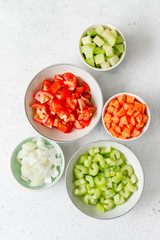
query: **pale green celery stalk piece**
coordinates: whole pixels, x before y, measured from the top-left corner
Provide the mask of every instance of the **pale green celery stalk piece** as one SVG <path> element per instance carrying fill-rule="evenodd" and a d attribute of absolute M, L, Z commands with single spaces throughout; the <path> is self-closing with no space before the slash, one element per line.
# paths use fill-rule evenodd
<path fill-rule="evenodd" d="M 114 201 L 115 205 L 119 206 L 125 203 L 125 198 L 121 196 L 119 195 L 121 194 L 118 194 L 114 196 Z"/>
<path fill-rule="evenodd" d="M 86 158 L 87 160 L 89 155 L 87 153 L 86 155 L 82 155 L 79 159 L 78 163 L 81 164 L 83 164 Z"/>
<path fill-rule="evenodd" d="M 85 167 L 89 168 L 91 166 L 92 162 L 92 159 L 89 155 L 88 159 L 85 159 L 84 164 Z"/>
<path fill-rule="evenodd" d="M 138 180 L 137 176 L 136 176 L 134 172 L 131 176 L 131 181 L 133 184 L 137 182 Z"/>
<path fill-rule="evenodd" d="M 96 205 L 98 200 L 93 198 L 91 195 L 87 194 L 83 197 L 83 201 L 87 204 Z"/>
<path fill-rule="evenodd" d="M 106 185 L 108 189 L 109 188 L 112 188 L 112 178 L 108 178 L 107 181 Z"/>
<path fill-rule="evenodd" d="M 86 184 L 86 182 L 84 178 L 82 178 L 74 181 L 74 185 L 77 187 L 81 185 Z"/>
<path fill-rule="evenodd" d="M 123 183 L 119 183 L 119 184 L 114 183 L 113 186 L 114 190 L 117 192 L 121 191 L 122 190 L 124 186 Z"/>
<path fill-rule="evenodd" d="M 86 187 L 85 185 L 81 185 L 74 190 L 74 195 L 78 196 L 82 196 L 83 195 L 87 192 Z"/>
<path fill-rule="evenodd" d="M 105 166 L 105 160 L 102 155 L 98 153 L 98 154 L 95 155 L 93 159 L 93 163 L 94 161 L 95 163 L 99 162 L 100 165 L 103 169 Z"/>
<path fill-rule="evenodd" d="M 100 151 L 100 149 L 98 148 L 94 148 L 94 152 L 96 153 L 99 153 Z"/>
<path fill-rule="evenodd" d="M 121 173 L 122 171 L 123 175 L 127 175 L 131 177 L 131 176 L 134 172 L 133 167 L 130 165 L 126 165 L 121 168 Z"/>
<path fill-rule="evenodd" d="M 104 201 L 104 205 L 103 205 L 106 210 L 108 211 L 114 208 L 115 206 L 114 201 L 111 199 L 107 199 Z"/>
<path fill-rule="evenodd" d="M 86 36 L 81 39 L 82 41 L 83 46 L 84 45 L 93 43 L 92 42 L 92 40 L 90 36 Z"/>
<path fill-rule="evenodd" d="M 97 176 L 106 177 L 104 172 L 99 172 Z"/>
<path fill-rule="evenodd" d="M 88 152 L 90 155 L 91 156 L 93 156 L 91 157 L 95 156 L 95 153 L 93 148 L 91 149 L 89 149 Z"/>
<path fill-rule="evenodd" d="M 92 193 L 91 194 L 92 186 L 91 188 L 90 183 L 86 185 L 87 192 L 91 195 Z"/>
<path fill-rule="evenodd" d="M 94 179 L 95 184 L 98 186 L 98 187 L 106 184 L 106 178 L 102 176 L 96 176 Z"/>
<path fill-rule="evenodd" d="M 105 211 L 105 209 L 103 205 L 99 203 L 97 203 L 96 208 L 98 211 L 104 213 Z"/>
<path fill-rule="evenodd" d="M 92 176 L 88 175 L 86 175 L 85 178 L 87 182 L 89 182 L 90 187 L 94 187 L 94 180 Z"/>
<path fill-rule="evenodd" d="M 96 176 L 98 174 L 99 168 L 97 164 L 96 163 L 92 163 L 91 167 L 89 169 L 89 174 L 93 176 Z"/>
<path fill-rule="evenodd" d="M 112 148 L 110 147 L 112 146 L 109 146 L 105 147 L 101 147 L 101 151 L 100 152 L 101 154 L 105 154 L 110 153 Z"/>
<path fill-rule="evenodd" d="M 131 194 L 131 192 L 125 187 L 120 191 L 120 195 L 124 197 L 125 199 L 129 198 L 129 197 Z"/>
<path fill-rule="evenodd" d="M 93 193 L 92 197 L 94 198 L 92 199 L 99 199 L 99 198 L 101 194 L 101 189 L 99 188 L 92 188 L 91 193 Z M 93 191 L 92 192 L 92 190 L 93 190 Z"/>
<path fill-rule="evenodd" d="M 131 192 L 133 192 L 137 191 L 138 188 L 135 184 L 134 186 L 131 181 L 128 181 L 128 182 L 125 187 Z"/>
<path fill-rule="evenodd" d="M 112 182 L 119 183 L 122 179 L 122 173 L 121 172 L 117 172 L 116 175 L 117 176 L 112 177 Z"/>
<path fill-rule="evenodd" d="M 115 165 L 119 166 L 120 165 L 124 162 L 123 161 L 121 158 L 115 161 Z"/>
<path fill-rule="evenodd" d="M 110 158 L 106 158 L 108 159 L 105 159 L 106 163 L 110 165 L 110 166 L 114 166 L 115 165 L 115 161 Z"/>
<path fill-rule="evenodd" d="M 106 199 L 114 197 L 116 194 L 114 190 L 113 189 L 109 189 L 105 191 L 107 192 L 104 193 Z"/>
<path fill-rule="evenodd" d="M 100 189 L 104 192 L 108 191 L 107 190 L 107 187 L 105 186 L 101 186 Z"/>
<path fill-rule="evenodd" d="M 82 178 L 83 178 L 84 175 L 83 174 L 79 169 L 75 168 L 73 169 L 74 175 L 75 177 L 79 179 Z"/>
<path fill-rule="evenodd" d="M 84 174 L 88 174 L 88 168 L 82 165 L 78 164 L 77 164 L 74 166 Z"/>
<path fill-rule="evenodd" d="M 111 151 L 110 157 L 115 160 L 119 159 L 120 157 L 120 152 L 117 150 L 115 149 Z"/>
<path fill-rule="evenodd" d="M 129 177 L 123 176 L 122 178 L 122 182 L 125 186 L 127 183 L 130 179 Z"/>

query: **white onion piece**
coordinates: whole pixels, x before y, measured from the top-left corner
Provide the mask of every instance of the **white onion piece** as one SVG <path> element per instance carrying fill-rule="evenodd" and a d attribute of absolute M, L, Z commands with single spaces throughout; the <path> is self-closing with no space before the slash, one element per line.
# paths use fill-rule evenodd
<path fill-rule="evenodd" d="M 17 160 L 21 165 L 21 179 L 22 179 L 27 182 L 30 180 L 30 186 L 40 186 L 44 184 L 45 183 L 51 183 L 53 178 L 56 178 L 59 174 L 59 172 L 56 167 L 61 165 L 61 160 L 59 152 L 51 145 L 47 145 L 41 138 L 37 138 L 34 140 L 26 143 L 22 145 L 22 151 L 21 149 L 17 156 Z"/>

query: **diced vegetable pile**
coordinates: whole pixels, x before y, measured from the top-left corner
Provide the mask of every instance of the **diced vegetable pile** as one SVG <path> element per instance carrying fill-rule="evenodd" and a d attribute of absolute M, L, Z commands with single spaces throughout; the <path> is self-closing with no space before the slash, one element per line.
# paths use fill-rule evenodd
<path fill-rule="evenodd" d="M 53 179 L 57 177 L 59 174 L 59 166 L 61 166 L 61 157 L 57 150 L 51 145 L 46 144 L 40 137 L 36 139 L 28 142 L 22 145 L 22 149 L 19 152 L 17 156 L 17 160 L 21 165 L 21 179 L 22 179 L 27 182 L 30 181 L 30 186 L 40 186 L 44 184 L 45 183 L 51 183 Z"/>
<path fill-rule="evenodd" d="M 91 99 L 92 95 L 91 95 L 89 86 L 84 80 L 79 86 L 76 76 L 71 73 L 65 73 L 61 76 L 55 75 L 54 79 L 46 79 L 43 81 L 42 90 L 36 92 L 33 97 L 39 102 L 29 105 L 36 110 L 33 120 L 45 126 L 50 128 L 54 127 L 60 130 L 65 133 L 70 133 L 74 127 L 77 129 L 81 129 L 89 126 L 93 115 L 96 110 L 96 108 L 92 106 Z"/>
<path fill-rule="evenodd" d="M 120 95 L 109 102 L 103 117 L 104 123 L 106 127 L 111 134 L 113 136 L 122 139 L 126 140 L 124 139 L 134 138 L 140 135 L 142 131 L 148 120 L 148 117 L 146 108 L 146 104 L 142 103 L 136 99 L 132 96 L 124 95 L 125 94 L 121 95 Z"/>
<path fill-rule="evenodd" d="M 124 156 L 119 150 L 115 149 L 110 146 L 105 147 L 100 147 L 90 149 L 87 154 L 81 156 L 78 161 L 75 165 L 73 170 L 75 178 L 74 183 L 75 187 L 74 191 L 74 195 L 79 196 L 83 196 L 83 201 L 87 204 L 96 205 L 97 210 L 101 212 L 109 211 L 115 207 L 121 205 L 125 203 L 131 195 L 134 192 L 138 189 L 136 184 L 138 180 L 136 175 L 132 166 L 127 164 Z"/>
<path fill-rule="evenodd" d="M 86 62 L 86 63 L 95 68 L 108 69 L 116 65 L 119 61 L 124 51 L 125 51 L 124 46 L 124 40 L 123 38 L 117 30 L 108 28 L 101 25 L 98 26 L 87 31 L 85 36 L 81 38 L 81 44 L 80 48 Z"/>

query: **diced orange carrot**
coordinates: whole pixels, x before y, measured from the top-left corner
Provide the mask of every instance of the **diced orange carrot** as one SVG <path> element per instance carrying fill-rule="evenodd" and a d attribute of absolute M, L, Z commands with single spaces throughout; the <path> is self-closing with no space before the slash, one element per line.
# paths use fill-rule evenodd
<path fill-rule="evenodd" d="M 128 116 L 132 116 L 134 112 L 133 109 L 129 109 L 126 113 Z"/>
<path fill-rule="evenodd" d="M 119 122 L 119 118 L 117 116 L 113 116 L 111 119 L 114 123 L 118 123 Z"/>
<path fill-rule="evenodd" d="M 141 113 L 138 111 L 134 113 L 133 116 L 135 117 L 139 115 Z"/>
<path fill-rule="evenodd" d="M 121 128 L 118 126 L 116 126 L 115 129 L 116 132 L 121 133 Z"/>
<path fill-rule="evenodd" d="M 105 125 L 108 130 L 111 128 L 111 123 L 107 122 L 106 121 Z"/>
<path fill-rule="evenodd" d="M 126 99 L 126 95 L 122 94 L 123 95 L 119 95 L 118 98 L 119 103 L 122 105 L 125 103 Z"/>
<path fill-rule="evenodd" d="M 104 116 L 104 120 L 105 124 L 107 122 L 109 122 L 110 124 L 112 116 L 110 113 L 106 113 Z"/>
<path fill-rule="evenodd" d="M 143 128 L 144 124 L 143 122 L 138 122 L 136 125 L 137 130 L 138 129 Z"/>
<path fill-rule="evenodd" d="M 123 124 L 126 125 L 128 124 L 128 120 L 126 115 L 120 118 L 120 124 L 123 125 Z"/>
<path fill-rule="evenodd" d="M 113 111 L 113 115 L 116 116 L 117 116 L 117 115 L 119 111 L 120 110 L 116 109 Z"/>
<path fill-rule="evenodd" d="M 139 116 L 138 114 L 136 118 L 137 122 L 141 122 L 142 120 L 142 114 L 139 114 Z"/>
<path fill-rule="evenodd" d="M 131 103 L 124 103 L 123 107 L 125 111 L 128 111 L 129 109 L 133 109 L 133 104 Z"/>
<path fill-rule="evenodd" d="M 134 117 L 132 116 L 130 120 L 130 123 L 134 125 L 136 125 L 136 122 Z"/>
<path fill-rule="evenodd" d="M 126 137 L 121 135 L 120 134 L 118 138 L 124 140 L 126 140 Z"/>
<path fill-rule="evenodd" d="M 141 105 L 142 109 L 142 113 L 144 114 L 146 109 L 146 104 L 142 103 Z"/>
<path fill-rule="evenodd" d="M 134 103 L 134 99 L 136 99 L 132 96 L 128 96 L 127 94 L 127 98 L 126 102 L 129 103 Z"/>
<path fill-rule="evenodd" d="M 116 130 L 112 127 L 109 131 L 110 132 L 112 136 L 117 137 L 120 135 L 115 131 Z"/>
<path fill-rule="evenodd" d="M 119 101 L 117 99 L 113 104 L 113 106 L 117 109 L 119 109 L 120 105 Z"/>
<path fill-rule="evenodd" d="M 133 130 L 134 126 L 133 124 L 128 124 L 127 127 L 131 130 Z"/>
<path fill-rule="evenodd" d="M 148 121 L 149 117 L 145 114 L 143 114 L 143 122 L 146 123 Z"/>
<path fill-rule="evenodd" d="M 116 109 L 112 106 L 110 104 L 108 108 L 107 107 L 107 112 L 112 113 L 114 113 L 112 112 Z"/>
<path fill-rule="evenodd" d="M 136 101 L 134 102 L 134 106 L 133 110 L 136 111 L 141 112 L 142 111 L 142 107 L 141 103 L 140 103 Z"/>
<path fill-rule="evenodd" d="M 129 139 L 130 135 L 130 129 L 126 127 L 125 127 L 122 132 L 122 136 L 126 137 L 127 138 L 128 137 Z"/>
<path fill-rule="evenodd" d="M 123 106 L 118 112 L 116 115 L 118 117 L 122 117 L 126 114 L 125 113 Z"/>
<path fill-rule="evenodd" d="M 137 129 L 135 128 L 132 133 L 131 135 L 132 137 L 136 137 L 140 135 L 141 132 Z"/>
<path fill-rule="evenodd" d="M 117 98 L 112 100 L 109 102 L 109 105 L 113 106 L 114 102 L 118 99 Z"/>

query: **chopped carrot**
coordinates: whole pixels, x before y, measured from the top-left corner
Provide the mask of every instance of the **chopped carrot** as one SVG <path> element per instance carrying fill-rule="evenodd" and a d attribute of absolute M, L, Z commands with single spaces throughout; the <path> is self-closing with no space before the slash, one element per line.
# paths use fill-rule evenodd
<path fill-rule="evenodd" d="M 140 103 L 136 101 L 134 102 L 134 106 L 133 110 L 136 111 L 141 112 L 142 111 L 142 107 L 141 103 Z"/>
<path fill-rule="evenodd" d="M 116 126 L 115 129 L 116 132 L 121 133 L 121 128 L 118 126 Z"/>
<path fill-rule="evenodd" d="M 115 114 L 119 117 L 121 117 L 125 115 L 125 111 L 123 107 L 117 112 L 119 113 Z"/>
<path fill-rule="evenodd" d="M 109 131 L 110 132 L 112 136 L 117 137 L 120 135 L 115 131 L 116 130 L 112 127 Z"/>
<path fill-rule="evenodd" d="M 107 122 L 106 121 L 105 125 L 108 130 L 111 128 L 111 123 Z"/>
<path fill-rule="evenodd" d="M 118 99 L 117 98 L 112 100 L 109 102 L 109 105 L 113 106 L 114 102 Z"/>
<path fill-rule="evenodd" d="M 109 113 L 106 113 L 104 116 L 104 122 L 109 122 L 110 124 L 111 121 L 111 117 L 113 116 Z"/>
<path fill-rule="evenodd" d="M 127 95 L 127 99 L 126 102 L 129 103 L 134 103 L 134 99 L 136 99 L 132 96 Z"/>
<path fill-rule="evenodd" d="M 142 114 L 138 114 L 140 115 L 137 115 L 136 119 L 139 124 L 142 120 Z"/>
<path fill-rule="evenodd" d="M 118 123 L 119 122 L 119 118 L 117 116 L 113 116 L 111 119 L 114 123 Z"/>
<path fill-rule="evenodd" d="M 126 137 L 121 135 L 117 138 L 124 140 L 126 140 Z"/>
<path fill-rule="evenodd" d="M 117 115 L 119 111 L 120 110 L 116 109 L 113 111 L 113 115 L 116 116 L 117 116 Z"/>
<path fill-rule="evenodd" d="M 120 118 L 120 124 L 123 125 L 123 124 L 126 125 L 128 124 L 128 120 L 126 115 Z"/>
<path fill-rule="evenodd" d="M 134 110 L 133 109 L 129 109 L 126 113 L 128 116 L 132 116 L 134 112 Z"/>
<path fill-rule="evenodd" d="M 142 103 L 141 105 L 142 109 L 142 113 L 144 114 L 146 109 L 146 104 Z"/>
<path fill-rule="evenodd" d="M 117 109 L 119 109 L 120 105 L 119 101 L 117 99 L 113 104 L 113 106 Z"/>
<path fill-rule="evenodd" d="M 123 107 L 125 111 L 128 111 L 129 109 L 133 109 L 133 104 L 129 103 L 124 103 Z"/>
<path fill-rule="evenodd" d="M 107 107 L 107 112 L 112 113 L 114 113 L 112 112 L 116 109 L 112 106 L 110 104 L 108 108 Z"/>
<path fill-rule="evenodd" d="M 130 135 L 130 129 L 126 127 L 125 127 L 122 132 L 122 136 L 128 137 L 129 139 Z"/>
<path fill-rule="evenodd" d="M 114 127 L 119 126 L 115 123 L 113 122 L 110 124 L 112 125 L 110 126 L 116 128 Z"/>
<path fill-rule="evenodd" d="M 121 105 L 123 105 L 125 103 L 126 99 L 126 95 L 122 94 L 123 95 L 118 96 L 118 100 Z"/>
<path fill-rule="evenodd" d="M 136 122 L 134 117 L 132 116 L 130 120 L 130 123 L 134 125 L 136 125 Z"/>
<path fill-rule="evenodd" d="M 136 127 L 137 129 L 142 128 L 143 128 L 144 124 L 143 122 L 138 122 L 136 125 Z"/>
<path fill-rule="evenodd" d="M 134 113 L 133 116 L 135 117 L 139 115 L 141 113 L 138 111 Z"/>
<path fill-rule="evenodd" d="M 148 121 L 149 117 L 145 114 L 143 114 L 143 122 L 146 123 Z"/>
<path fill-rule="evenodd" d="M 139 136 L 141 132 L 137 129 L 135 128 L 133 131 L 131 136 L 134 137 L 135 137 Z"/>
<path fill-rule="evenodd" d="M 133 130 L 134 126 L 133 124 L 128 124 L 127 127 L 131 130 Z"/>

